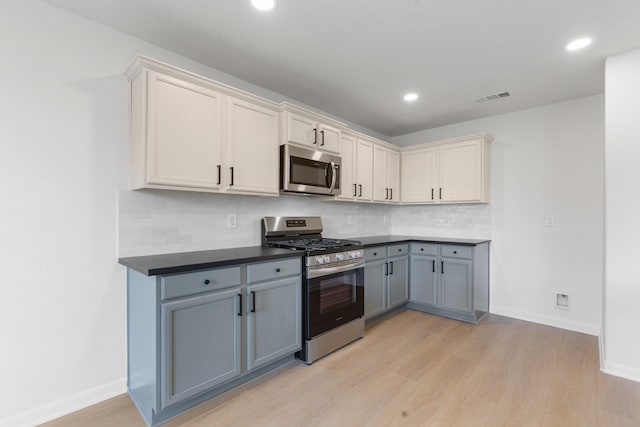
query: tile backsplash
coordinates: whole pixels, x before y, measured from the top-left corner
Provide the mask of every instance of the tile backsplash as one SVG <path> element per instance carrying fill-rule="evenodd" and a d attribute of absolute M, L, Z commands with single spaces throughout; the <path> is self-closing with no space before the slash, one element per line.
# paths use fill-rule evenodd
<path fill-rule="evenodd" d="M 431 205 L 393 206 L 391 215 L 392 221 L 392 234 L 443 237 L 478 238 L 491 238 L 491 229 L 492 223 L 491 206 L 487 204 L 452 204 L 450 205 Z"/>
<path fill-rule="evenodd" d="M 136 191 L 122 190 L 119 194 L 118 210 L 119 216 L 119 257 L 261 245 L 260 219 L 265 216 L 303 216 L 318 215 L 322 217 L 325 235 L 330 237 L 345 238 L 360 236 L 383 235 L 391 233 L 391 206 L 385 205 L 330 201 L 326 199 L 298 196 L 265 197 L 226 195 L 157 190 L 140 190 Z M 227 228 L 228 214 L 237 214 L 237 228 Z"/>

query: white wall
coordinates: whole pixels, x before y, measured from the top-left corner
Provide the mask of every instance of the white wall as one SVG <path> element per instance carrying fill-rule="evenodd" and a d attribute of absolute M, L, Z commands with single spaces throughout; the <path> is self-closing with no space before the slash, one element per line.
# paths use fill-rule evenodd
<path fill-rule="evenodd" d="M 640 342 L 638 330 L 640 326 L 640 275 L 637 268 L 640 263 L 640 221 L 638 214 L 640 207 L 640 49 L 607 58 L 606 66 L 606 136 L 605 149 L 606 215 L 604 326 L 604 371 L 613 374 L 640 381 Z"/>
<path fill-rule="evenodd" d="M 223 215 L 235 209 L 241 218 L 237 241 L 219 239 L 211 232 L 202 242 L 196 237 L 179 248 L 164 240 L 160 244 L 170 250 L 254 244 L 257 238 L 250 223 L 264 212 L 281 212 L 274 199 L 218 198 L 208 195 L 175 195 L 126 192 L 128 157 L 128 83 L 122 74 L 138 52 L 277 101 L 287 99 L 274 93 L 35 0 L 5 0 L 0 2 L 0 94 L 0 143 L 3 151 L 0 157 L 0 201 L 0 271 L 3 293 L 3 308 L 0 312 L 0 335 L 3 349 L 0 353 L 0 426 L 25 426 L 46 420 L 126 391 L 125 270 L 118 264 L 119 200 L 123 210 L 120 238 L 123 246 L 153 252 L 153 238 L 129 237 L 135 210 L 148 203 L 153 207 L 146 226 L 140 226 L 140 236 L 156 225 L 155 218 L 161 218 L 166 232 L 171 226 L 172 209 L 195 209 L 211 206 L 210 213 Z M 384 211 L 346 207 L 338 207 L 339 213 L 354 212 L 362 228 L 384 230 Z M 309 212 L 321 202 L 292 201 L 285 205 Z M 329 221 L 340 233 L 347 233 L 336 216 Z M 165 213 L 158 211 L 155 200 L 165 200 Z"/>
<path fill-rule="evenodd" d="M 392 142 L 405 146 L 442 139 L 486 132 L 493 135 L 491 205 L 399 207 L 394 208 L 392 218 L 392 232 L 444 236 L 467 236 L 491 238 L 491 311 L 497 313 L 592 334 L 599 334 L 601 322 L 603 235 L 603 172 L 604 116 L 602 95 L 581 99 L 453 125 L 393 138 Z M 570 294 L 572 311 L 554 309 L 555 291 Z M 547 214 L 555 217 L 555 227 L 544 227 Z"/>

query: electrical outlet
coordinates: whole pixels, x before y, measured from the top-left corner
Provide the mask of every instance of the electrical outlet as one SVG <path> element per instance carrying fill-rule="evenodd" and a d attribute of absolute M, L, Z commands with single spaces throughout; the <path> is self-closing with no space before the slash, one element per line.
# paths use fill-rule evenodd
<path fill-rule="evenodd" d="M 547 215 L 545 219 L 545 226 L 548 227 L 554 227 L 555 225 L 555 216 L 553 215 Z"/>
<path fill-rule="evenodd" d="M 237 215 L 235 214 L 229 214 L 228 217 L 228 228 L 237 228 Z"/>
<path fill-rule="evenodd" d="M 558 292 L 556 294 L 555 304 L 555 308 L 560 309 L 570 310 L 571 308 L 570 302 L 570 298 L 569 294 Z"/>
<path fill-rule="evenodd" d="M 348 215 L 347 217 L 347 221 L 348 225 L 352 225 L 353 223 L 353 217 L 352 215 Z"/>

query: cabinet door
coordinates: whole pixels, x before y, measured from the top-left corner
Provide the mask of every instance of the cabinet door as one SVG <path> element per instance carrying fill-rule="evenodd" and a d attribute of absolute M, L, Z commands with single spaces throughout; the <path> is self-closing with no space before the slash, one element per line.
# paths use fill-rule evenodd
<path fill-rule="evenodd" d="M 475 140 L 466 142 L 456 143 L 445 145 L 439 148 L 439 186 L 442 190 L 440 200 L 449 202 L 458 201 L 482 201 L 482 147 L 481 140 Z"/>
<path fill-rule="evenodd" d="M 387 149 L 377 145 L 373 145 L 373 200 L 383 202 L 387 201 L 389 197 L 389 193 L 387 185 Z"/>
<path fill-rule="evenodd" d="M 162 338 L 161 349 L 161 399 L 163 408 L 183 400 L 239 376 L 241 372 L 241 333 L 240 298 L 241 288 L 235 288 L 225 291 L 178 300 L 161 305 Z"/>
<path fill-rule="evenodd" d="M 224 131 L 224 95 L 203 87 L 149 71 L 148 76 L 147 130 L 146 173 L 146 183 L 208 189 L 218 189 L 220 185 L 218 178 L 218 167 L 222 165 L 222 147 Z"/>
<path fill-rule="evenodd" d="M 318 147 L 318 126 L 316 121 L 291 113 L 287 112 L 287 137 L 288 141 L 306 145 L 316 148 Z"/>
<path fill-rule="evenodd" d="M 228 169 L 225 173 L 226 184 L 225 188 L 230 192 L 248 194 L 278 194 L 279 165 L 278 150 L 278 112 L 273 110 L 238 99 L 229 98 L 228 107 L 227 160 Z"/>
<path fill-rule="evenodd" d="M 357 189 L 358 193 L 357 200 L 372 200 L 373 167 L 373 144 L 367 141 L 358 139 L 357 142 Z"/>
<path fill-rule="evenodd" d="M 404 304 L 408 299 L 408 257 L 391 258 L 388 259 L 389 266 L 388 283 L 388 308 L 392 308 Z"/>
<path fill-rule="evenodd" d="M 300 276 L 249 286 L 247 290 L 247 368 L 250 370 L 266 364 L 286 355 L 291 354 L 301 349 L 301 339 L 302 335 L 301 326 L 301 281 Z"/>
<path fill-rule="evenodd" d="M 400 156 L 399 152 L 392 150 L 387 150 L 387 186 L 389 189 L 389 201 L 394 202 L 399 202 L 401 197 L 400 194 Z"/>
<path fill-rule="evenodd" d="M 339 199 L 353 199 L 357 196 L 356 173 L 357 164 L 356 163 L 356 138 L 344 134 L 341 136 L 340 149 L 340 156 L 342 161 L 341 165 L 340 180 L 341 192 L 338 196 Z"/>
<path fill-rule="evenodd" d="M 365 309 L 364 318 L 367 319 L 382 313 L 386 312 L 386 289 L 385 262 L 365 264 L 364 271 L 365 295 Z"/>
<path fill-rule="evenodd" d="M 402 160 L 401 197 L 403 202 L 410 203 L 420 203 L 435 202 L 437 196 L 436 173 L 436 148 L 429 148 L 416 151 L 402 153 Z"/>
<path fill-rule="evenodd" d="M 441 260 L 441 299 L 440 304 L 445 308 L 472 313 L 472 260 L 463 260 L 448 258 Z"/>
<path fill-rule="evenodd" d="M 340 129 L 323 124 L 319 126 L 318 145 L 320 150 L 333 152 L 334 153 L 340 153 L 340 141 L 341 133 Z"/>
<path fill-rule="evenodd" d="M 437 285 L 438 269 L 436 256 L 411 256 L 410 281 L 410 301 L 425 304 L 434 305 L 438 305 Z"/>

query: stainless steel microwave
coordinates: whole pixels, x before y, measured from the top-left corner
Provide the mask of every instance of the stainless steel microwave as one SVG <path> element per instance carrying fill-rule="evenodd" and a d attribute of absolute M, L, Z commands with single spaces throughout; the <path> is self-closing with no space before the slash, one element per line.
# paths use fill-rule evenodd
<path fill-rule="evenodd" d="M 280 191 L 284 193 L 296 193 L 320 195 L 335 195 L 340 193 L 340 179 L 341 161 L 340 157 L 323 152 L 286 144 L 280 146 Z"/>

